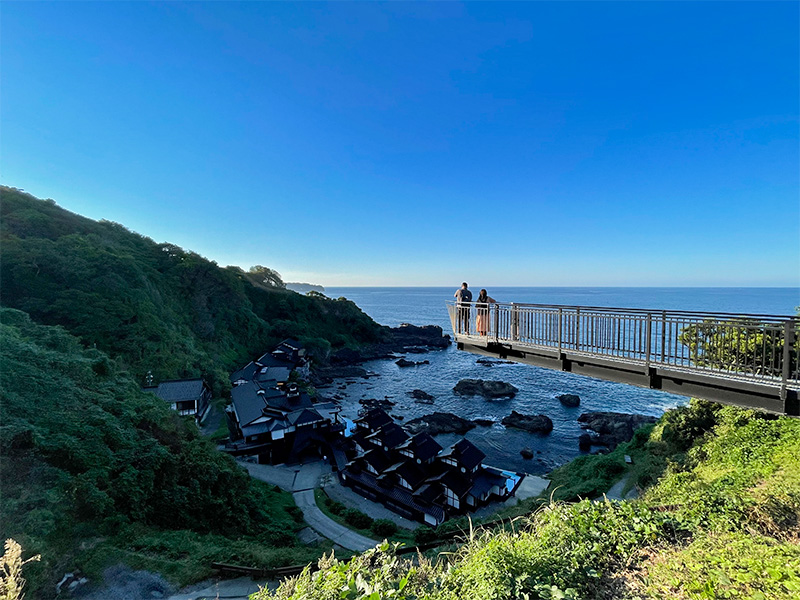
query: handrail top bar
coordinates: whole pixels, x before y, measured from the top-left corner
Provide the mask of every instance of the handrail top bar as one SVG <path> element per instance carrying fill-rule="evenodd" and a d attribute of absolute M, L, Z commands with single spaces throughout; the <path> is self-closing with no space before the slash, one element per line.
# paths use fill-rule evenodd
<path fill-rule="evenodd" d="M 800 316 L 794 315 L 779 315 L 748 313 L 708 312 L 662 309 L 650 309 L 569 305 L 545 304 L 502 302 L 490 303 L 495 306 L 526 308 L 581 310 L 601 312 L 630 313 L 628 314 L 645 315 L 650 314 L 656 316 L 664 314 L 685 317 L 719 317 L 728 319 L 737 318 L 756 318 L 761 320 L 778 321 L 782 322 L 789 321 L 800 321 Z M 454 300 L 445 300 L 448 305 L 455 305 L 460 304 Z M 482 304 L 474 300 L 466 304 L 472 305 Z"/>

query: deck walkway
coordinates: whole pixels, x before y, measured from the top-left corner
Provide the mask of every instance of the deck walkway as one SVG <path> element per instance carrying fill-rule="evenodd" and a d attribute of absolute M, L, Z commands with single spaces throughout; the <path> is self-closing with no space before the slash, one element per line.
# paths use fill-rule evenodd
<path fill-rule="evenodd" d="M 800 318 L 793 316 L 755 315 L 579 306 L 502 303 L 458 305 L 450 302 L 448 308 L 458 349 L 569 372 L 775 413 L 800 416 L 800 369 L 798 365 Z"/>

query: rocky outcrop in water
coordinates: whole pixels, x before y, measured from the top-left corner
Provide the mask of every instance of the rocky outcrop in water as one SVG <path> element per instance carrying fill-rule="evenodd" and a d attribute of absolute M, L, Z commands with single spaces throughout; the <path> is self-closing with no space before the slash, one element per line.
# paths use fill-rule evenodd
<path fill-rule="evenodd" d="M 562 394 L 556 397 L 564 406 L 572 408 L 580 406 L 580 396 L 573 394 Z"/>
<path fill-rule="evenodd" d="M 500 398 L 509 398 L 514 397 L 519 390 L 514 386 L 508 383 L 500 381 L 493 381 L 477 379 L 461 379 L 453 389 L 455 394 L 472 396 L 479 395 L 487 399 Z"/>
<path fill-rule="evenodd" d="M 321 385 L 333 382 L 334 379 L 347 379 L 368 378 L 369 374 L 363 367 L 352 365 L 341 365 L 321 368 L 316 369 L 312 374 L 311 381 L 314 385 Z"/>
<path fill-rule="evenodd" d="M 553 423 L 551 419 L 545 415 L 525 415 L 512 410 L 511 415 L 504 417 L 501 422 L 504 426 L 522 429 L 533 433 L 548 434 L 553 430 Z"/>
<path fill-rule="evenodd" d="M 404 358 L 400 358 L 399 360 L 395 361 L 395 364 L 402 368 L 417 366 L 423 365 L 430 364 L 428 360 L 418 361 L 417 362 L 408 360 Z"/>
<path fill-rule="evenodd" d="M 434 412 L 435 413 L 414 419 L 405 424 L 404 428 L 412 434 L 423 433 L 427 433 L 430 435 L 436 435 L 446 433 L 454 433 L 463 434 L 476 427 L 475 423 L 451 413 Z"/>
<path fill-rule="evenodd" d="M 655 423 L 658 418 L 646 415 L 609 412 L 588 412 L 580 415 L 578 421 L 584 429 L 588 429 L 595 433 L 590 436 L 590 445 L 601 445 L 613 450 L 619 443 L 630 441 L 636 429 L 646 424 Z M 584 438 L 583 445 L 579 439 L 582 450 L 586 442 Z"/>
<path fill-rule="evenodd" d="M 487 427 L 491 427 L 494 423 L 495 422 L 490 419 L 474 419 L 473 422 L 474 423 L 479 426 Z"/>
<path fill-rule="evenodd" d="M 386 335 L 385 341 L 367 345 L 357 350 L 346 348 L 339 350 L 331 355 L 330 360 L 331 365 L 355 365 L 371 360 L 391 358 L 396 358 L 395 354 L 402 353 L 424 353 L 429 351 L 447 348 L 451 344 L 450 335 L 444 335 L 441 327 L 433 325 L 421 326 L 403 324 L 398 327 L 385 329 Z"/>
<path fill-rule="evenodd" d="M 429 404 L 433 404 L 435 397 L 420 389 L 416 389 L 409 392 L 408 391 L 408 395 L 415 399 L 415 401 L 422 403 Z"/>
<path fill-rule="evenodd" d="M 485 358 L 478 358 L 475 363 L 487 367 L 491 367 L 495 365 L 506 364 L 513 364 L 513 362 L 504 360 Z"/>
<path fill-rule="evenodd" d="M 522 458 L 528 460 L 533 458 L 534 454 L 532 450 L 527 447 L 520 450 L 520 454 Z"/>
<path fill-rule="evenodd" d="M 384 410 L 388 412 L 396 403 L 391 401 L 387 399 L 364 398 L 359 400 L 359 404 L 361 404 L 365 409 L 370 410 L 377 408 Z"/>

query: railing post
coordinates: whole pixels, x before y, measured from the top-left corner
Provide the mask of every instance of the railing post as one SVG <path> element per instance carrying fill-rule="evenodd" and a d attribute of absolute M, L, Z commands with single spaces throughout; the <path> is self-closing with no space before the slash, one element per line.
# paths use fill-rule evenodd
<path fill-rule="evenodd" d="M 665 363 L 666 349 L 666 311 L 662 311 L 662 323 L 661 346 L 661 363 Z"/>
<path fill-rule="evenodd" d="M 645 361 L 646 367 L 649 373 L 651 347 L 652 325 L 652 316 L 649 312 L 647 315 L 646 331 L 645 354 Z"/>
<path fill-rule="evenodd" d="M 575 350 L 580 351 L 580 308 L 578 307 L 575 312 L 576 316 L 575 325 Z"/>
<path fill-rule="evenodd" d="M 516 303 L 512 303 L 512 326 L 511 337 L 513 341 L 519 341 L 519 311 L 518 307 Z"/>
<path fill-rule="evenodd" d="M 791 349 L 793 342 L 793 323 L 790 319 L 784 322 L 784 333 L 783 340 L 784 344 L 783 348 L 781 384 L 780 393 L 781 400 L 785 403 L 787 398 L 787 388 L 791 370 Z"/>
<path fill-rule="evenodd" d="M 558 348 L 559 360 L 561 359 L 562 349 L 562 327 L 563 309 L 559 307 L 558 312 L 558 326 L 557 330 L 558 340 Z"/>

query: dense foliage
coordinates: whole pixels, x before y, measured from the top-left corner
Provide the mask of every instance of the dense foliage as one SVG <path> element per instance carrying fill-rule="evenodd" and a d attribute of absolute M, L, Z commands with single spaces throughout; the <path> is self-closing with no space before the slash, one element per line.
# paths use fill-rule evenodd
<path fill-rule="evenodd" d="M 470 531 L 460 548 L 431 560 L 408 561 L 396 557 L 389 544 L 347 562 L 328 557 L 319 562 L 320 572 L 309 571 L 286 583 L 272 597 L 265 591 L 258 598 L 304 599 L 417 599 L 654 598 L 719 598 L 790 599 L 800 595 L 800 420 L 785 417 L 773 418 L 730 407 L 711 407 L 705 402 L 668 412 L 657 425 L 640 434 L 637 444 L 663 454 L 651 463 L 664 473 L 642 499 L 623 503 L 608 501 L 546 504 L 534 513 L 499 531 Z"/>
<path fill-rule="evenodd" d="M 284 549 L 295 545 L 294 531 L 299 527 L 288 510 L 295 507 L 290 496 L 255 481 L 229 457 L 201 438 L 193 421 L 179 416 L 151 394 L 145 393 L 100 350 L 83 348 L 79 341 L 59 327 L 39 326 L 20 310 L 0 310 L 0 393 L 3 399 L 3 419 L 0 428 L 0 478 L 4 484 L 0 507 L 0 539 L 15 538 L 29 552 L 42 553 L 42 562 L 31 566 L 35 587 L 54 575 L 58 563 L 65 562 L 68 568 L 91 559 L 78 548 L 92 538 L 107 538 L 127 551 L 158 548 L 168 556 L 171 539 L 179 539 L 184 558 L 203 536 L 233 545 L 233 538 L 245 538 L 264 548 L 259 558 L 249 557 L 252 562 L 290 563 L 298 557 Z"/>
<path fill-rule="evenodd" d="M 305 296 L 286 290 L 277 272 L 259 265 L 247 272 L 235 267 L 222 268 L 196 254 L 167 243 L 158 244 L 113 222 L 91 220 L 63 210 L 50 200 L 39 200 L 14 188 L 0 187 L 2 199 L 0 228 L 3 254 L 1 268 L 3 305 L 25 311 L 37 322 L 62 326 L 89 346 L 95 346 L 123 363 L 140 383 L 149 370 L 157 380 L 204 375 L 219 393 L 231 371 L 289 336 L 303 341 L 317 358 L 324 358 L 331 348 L 379 340 L 384 331 L 350 301 L 330 299 L 321 294 Z"/>

